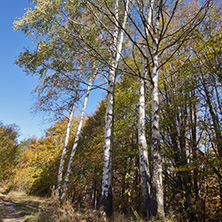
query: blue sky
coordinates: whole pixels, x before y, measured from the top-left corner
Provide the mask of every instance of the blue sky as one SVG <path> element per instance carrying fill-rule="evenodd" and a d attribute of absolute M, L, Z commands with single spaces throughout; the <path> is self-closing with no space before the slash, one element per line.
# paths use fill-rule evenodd
<path fill-rule="evenodd" d="M 34 116 L 29 112 L 34 102 L 31 93 L 37 83 L 37 79 L 26 75 L 18 66 L 14 64 L 16 55 L 17 56 L 23 51 L 24 47 L 28 47 L 33 48 L 33 46 L 31 38 L 27 38 L 23 33 L 19 32 L 13 31 L 13 22 L 17 17 L 21 17 L 25 13 L 25 8 L 29 7 L 29 3 L 28 0 L 1 0 L 0 3 L 0 75 L 0 120 L 5 124 L 15 124 L 19 126 L 21 135 L 20 140 L 34 135 L 38 137 L 44 135 L 44 130 L 54 123 L 44 122 L 43 119 L 43 115 Z M 96 105 L 100 100 L 101 92 L 99 93 L 94 93 L 90 96 L 87 111 L 88 114 L 92 113 L 95 109 Z"/>

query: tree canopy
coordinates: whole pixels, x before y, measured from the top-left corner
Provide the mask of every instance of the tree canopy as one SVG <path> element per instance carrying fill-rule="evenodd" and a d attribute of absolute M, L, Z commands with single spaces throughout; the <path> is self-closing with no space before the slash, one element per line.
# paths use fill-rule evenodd
<path fill-rule="evenodd" d="M 39 82 L 34 92 L 36 96 L 36 105 L 34 109 L 43 111 L 56 120 L 41 139 L 31 138 L 18 144 L 16 140 L 19 132 L 12 126 L 0 125 L 1 179 L 5 179 L 5 175 L 12 178 L 15 187 L 31 194 L 48 195 L 54 185 L 58 187 L 58 174 L 61 181 L 59 190 L 63 189 L 66 197 L 74 206 L 94 208 L 104 211 L 109 218 L 116 211 L 134 218 L 138 215 L 148 220 L 154 218 L 162 220 L 169 219 L 179 221 L 217 221 L 221 218 L 222 200 L 222 137 L 221 120 L 222 116 L 221 99 L 222 88 L 221 59 L 222 48 L 221 25 L 222 12 L 220 5 L 212 1 L 169 1 L 152 0 L 148 1 L 108 0 L 101 1 L 91 0 L 78 1 L 72 0 L 39 0 L 31 2 L 33 7 L 26 12 L 23 17 L 15 21 L 15 29 L 33 36 L 37 47 L 33 50 L 26 49 L 16 58 L 16 63 L 28 73 L 39 77 Z M 91 85 L 93 90 L 101 87 L 107 93 L 98 106 L 94 113 L 84 118 L 85 107 Z M 74 113 L 77 107 L 83 107 L 81 117 Z M 92 84 L 92 78 L 95 74 L 97 79 Z"/>

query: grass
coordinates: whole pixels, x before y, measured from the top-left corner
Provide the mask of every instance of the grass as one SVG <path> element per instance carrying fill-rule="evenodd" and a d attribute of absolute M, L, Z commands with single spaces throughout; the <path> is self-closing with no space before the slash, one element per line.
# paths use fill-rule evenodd
<path fill-rule="evenodd" d="M 34 196 L 30 196 L 20 192 L 11 191 L 6 195 L 1 196 L 6 197 L 15 203 L 18 209 L 26 220 L 30 222 L 73 222 L 71 221 L 80 222 L 101 222 L 108 221 L 105 216 L 105 215 L 100 212 L 96 210 L 85 208 L 73 208 L 69 201 L 65 202 L 61 207 L 53 194 L 50 198 L 43 198 Z M 135 220 L 128 219 L 123 215 L 121 214 L 116 214 L 114 219 L 111 221 L 118 222 L 131 222 Z M 136 220 L 138 222 L 143 220 Z"/>
<path fill-rule="evenodd" d="M 23 216 L 24 216 L 31 221 L 34 219 L 39 212 L 40 205 L 46 201 L 48 200 L 39 197 L 31 196 L 27 196 L 26 194 L 17 192 L 10 192 L 9 195 L 8 195 L 11 200 L 16 203 L 16 205 Z"/>
<path fill-rule="evenodd" d="M 0 189 L 0 200 L 4 198 L 8 198 L 15 203 L 17 208 L 21 214 L 25 219 L 25 221 L 32 222 L 73 222 L 71 221 L 80 222 L 102 222 L 106 221 L 119 222 L 141 222 L 143 221 L 135 211 L 133 218 L 127 218 L 123 215 L 119 213 L 114 213 L 114 218 L 111 220 L 107 220 L 104 214 L 96 210 L 85 208 L 74 208 L 69 201 L 66 202 L 61 206 L 58 202 L 55 197 L 54 192 L 52 192 L 52 196 L 49 198 L 42 198 L 40 197 L 27 195 L 21 192 L 10 191 L 9 193 L 5 192 L 1 187 Z M 165 220 L 168 222 L 171 222 L 175 220 Z M 0 218 L 1 216 L 1 209 L 0 211 Z"/>
<path fill-rule="evenodd" d="M 40 214 L 39 213 L 40 205 L 47 201 L 47 199 L 34 196 L 29 196 L 24 193 L 20 192 L 10 191 L 9 193 L 7 192 L 2 188 L 0 188 L 0 201 L 1 201 L 5 199 L 9 199 L 16 204 L 16 209 L 18 209 L 20 215 L 29 221 L 35 221 L 36 215 Z M 0 217 L 1 215 L 1 209 L 0 211 Z"/>

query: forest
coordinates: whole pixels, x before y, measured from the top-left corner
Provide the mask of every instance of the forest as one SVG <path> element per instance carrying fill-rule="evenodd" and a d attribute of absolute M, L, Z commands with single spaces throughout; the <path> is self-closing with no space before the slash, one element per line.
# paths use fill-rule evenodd
<path fill-rule="evenodd" d="M 35 103 L 32 108 L 35 113 L 42 113 L 51 124 L 42 138 L 30 137 L 18 142 L 19 132 L 18 126 L 0 122 L 0 183 L 12 190 L 22 191 L 29 195 L 48 197 L 53 194 L 60 205 L 68 202 L 74 208 L 94 209 L 106 215 L 107 220 L 115 220 L 119 214 L 124 215 L 124 221 L 158 221 L 221 221 L 222 215 L 222 83 L 222 6 L 220 1 L 180 0 L 30 0 L 30 7 L 23 16 L 14 21 L 14 29 L 32 38 L 34 43 L 33 49 L 25 48 L 16 58 L 16 64 L 28 74 L 38 79 L 38 83 L 33 91 Z M 86 108 L 90 93 L 101 89 L 104 94 L 94 113 L 86 115 Z"/>

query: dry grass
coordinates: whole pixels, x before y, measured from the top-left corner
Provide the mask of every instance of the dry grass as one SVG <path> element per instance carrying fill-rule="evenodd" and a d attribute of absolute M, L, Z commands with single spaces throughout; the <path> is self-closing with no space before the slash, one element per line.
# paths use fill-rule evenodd
<path fill-rule="evenodd" d="M 53 189 L 50 199 L 41 203 L 39 207 L 39 211 L 31 221 L 42 221 L 69 222 L 74 222 L 72 221 L 79 222 L 110 222 L 108 221 L 117 222 L 142 222 L 142 219 L 137 214 L 137 219 L 129 218 L 127 218 L 123 215 L 118 213 L 114 214 L 114 218 L 110 219 L 107 219 L 105 215 L 99 211 L 94 209 L 82 208 L 73 208 L 73 207 L 69 201 L 67 201 L 61 205 L 59 203 L 55 197 L 55 193 Z"/>
<path fill-rule="evenodd" d="M 24 193 L 21 192 L 11 191 L 8 193 L 2 189 L 0 191 L 2 195 L 0 195 L 0 198 L 9 198 L 12 202 L 16 204 L 16 207 L 20 213 L 21 214 L 28 220 L 26 221 L 35 221 L 35 218 L 38 213 L 39 213 L 39 209 L 40 205 L 47 201 L 47 199 L 34 196 L 29 196 Z"/>
<path fill-rule="evenodd" d="M 55 193 L 53 189 L 51 198 L 44 198 L 33 196 L 27 195 L 21 192 L 10 191 L 8 194 L 3 190 L 5 189 L 0 188 L 0 198 L 7 196 L 10 200 L 14 202 L 19 210 L 23 214 L 27 221 L 32 222 L 74 222 L 72 221 L 79 222 L 137 222 L 141 222 L 143 221 L 135 211 L 133 217 L 128 218 L 124 215 L 119 213 L 114 213 L 114 217 L 111 219 L 107 219 L 105 215 L 98 211 L 94 209 L 80 208 L 74 208 L 69 201 L 66 202 L 61 206 L 55 197 Z M 173 222 L 173 219 L 169 219 L 165 222 Z M 152 220 L 153 222 L 156 220 Z"/>

